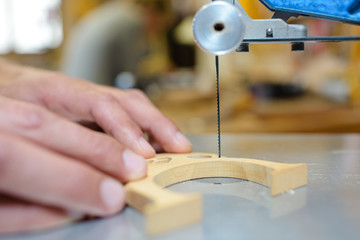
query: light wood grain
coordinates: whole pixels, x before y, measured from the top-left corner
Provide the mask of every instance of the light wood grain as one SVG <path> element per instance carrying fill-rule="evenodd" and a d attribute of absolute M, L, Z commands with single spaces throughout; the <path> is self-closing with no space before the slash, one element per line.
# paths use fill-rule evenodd
<path fill-rule="evenodd" d="M 158 234 L 201 221 L 202 217 L 202 197 L 200 193 L 186 194 L 179 193 L 163 189 L 173 184 L 193 179 L 212 177 L 226 177 L 243 179 L 255 182 L 266 186 L 270 188 L 270 194 L 274 196 L 307 184 L 307 164 L 287 164 L 253 159 L 218 157 L 217 155 L 205 153 L 192 153 L 190 154 L 160 154 L 153 158 L 147 160 L 148 164 L 148 174 L 146 178 L 138 181 L 131 182 L 126 185 L 127 204 L 136 209 L 144 215 L 146 223 L 147 233 L 151 235 Z"/>

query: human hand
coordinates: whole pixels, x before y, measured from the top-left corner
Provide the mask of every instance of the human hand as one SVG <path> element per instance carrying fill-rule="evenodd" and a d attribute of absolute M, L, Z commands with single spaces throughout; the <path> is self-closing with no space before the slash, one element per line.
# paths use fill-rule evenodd
<path fill-rule="evenodd" d="M 119 212 L 125 204 L 125 192 L 120 182 L 126 182 L 143 177 L 146 173 L 145 159 L 126 148 L 113 138 L 105 134 L 93 131 L 50 112 L 41 107 L 28 103 L 15 100 L 0 96 L 0 194 L 12 197 L 4 199 L 0 197 L 0 233 L 16 232 L 37 229 L 66 223 L 71 221 L 75 215 L 79 217 L 86 214 L 98 216 L 107 216 Z M 25 199 L 27 202 L 12 199 Z"/>
<path fill-rule="evenodd" d="M 61 74 L 27 68 L 0 80 L 0 93 L 9 97 L 0 97 L 0 193 L 8 196 L 4 198 L 0 196 L 0 233 L 20 232 L 50 227 L 70 222 L 86 214 L 106 216 L 119 212 L 125 204 L 125 195 L 122 185 L 116 179 L 124 182 L 143 177 L 146 173 L 146 165 L 143 157 L 152 157 L 155 152 L 145 140 L 142 130 L 147 131 L 153 140 L 153 144 L 167 151 L 176 152 L 191 151 L 191 146 L 172 123 L 166 118 L 140 93 L 136 91 L 127 92 L 99 86 L 80 80 L 72 79 Z M 69 120 L 78 121 L 93 121 L 102 127 L 109 135 L 89 130 Z M 25 203 L 18 199 L 26 199 Z"/>
<path fill-rule="evenodd" d="M 125 91 L 113 88 L 98 85 L 79 79 L 71 78 L 63 74 L 36 69 L 11 65 L 12 68 L 10 80 L 4 80 L 0 81 L 0 94 L 16 99 L 31 102 L 43 106 L 51 111 L 74 121 L 81 122 L 93 122 L 100 126 L 103 130 L 115 138 L 122 144 L 138 154 L 148 158 L 154 156 L 155 153 L 154 148 L 168 152 L 180 153 L 185 152 L 189 152 L 193 149 L 191 144 L 171 121 L 162 114 L 147 98 L 141 91 L 135 90 Z M 152 147 L 145 139 L 143 131 L 148 134 Z"/>

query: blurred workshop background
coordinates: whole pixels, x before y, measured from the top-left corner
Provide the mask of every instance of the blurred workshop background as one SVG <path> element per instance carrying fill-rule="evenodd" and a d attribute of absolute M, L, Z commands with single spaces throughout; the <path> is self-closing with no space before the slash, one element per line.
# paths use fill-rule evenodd
<path fill-rule="evenodd" d="M 192 32 L 192 19 L 197 10 L 210 0 L 16 0 L 0 0 L 0 56 L 20 63 L 63 72 L 72 76 L 84 78 L 97 83 L 115 86 L 123 89 L 138 88 L 144 90 L 151 100 L 186 133 L 216 133 L 216 102 L 214 57 L 202 52 L 194 43 Z M 309 133 L 330 132 L 360 132 L 360 42 L 348 42 L 346 43 L 326 43 L 306 44 L 305 52 L 291 52 L 289 44 L 251 45 L 249 53 L 233 53 L 220 57 L 220 83 L 222 131 L 235 133 L 248 132 L 264 133 L 275 132 L 305 132 Z M 289 21 L 306 25 L 310 35 L 360 35 L 360 27 L 351 25 L 313 19 L 297 18 Z M 252 18 L 270 18 L 272 14 L 257 0 L 239 0 Z"/>

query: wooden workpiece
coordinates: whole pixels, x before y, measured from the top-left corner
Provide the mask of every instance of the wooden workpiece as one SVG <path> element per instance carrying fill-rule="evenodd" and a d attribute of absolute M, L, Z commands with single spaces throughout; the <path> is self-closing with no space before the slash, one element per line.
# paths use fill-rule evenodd
<path fill-rule="evenodd" d="M 205 153 L 192 153 L 190 154 L 158 154 L 155 158 L 147 159 L 148 167 L 148 173 L 147 177 L 141 180 L 131 182 L 126 185 L 126 200 L 127 204 L 139 211 L 144 215 L 146 224 L 146 230 L 148 234 L 152 235 L 161 233 L 201 221 L 202 217 L 202 195 L 198 193 L 186 194 L 179 193 L 164 189 L 164 188 L 173 184 L 182 182 L 193 179 L 215 177 L 224 177 L 244 179 L 264 185 L 270 188 L 270 194 L 274 196 L 307 184 L 307 164 L 287 164 L 253 159 L 218 157 L 217 155 Z"/>

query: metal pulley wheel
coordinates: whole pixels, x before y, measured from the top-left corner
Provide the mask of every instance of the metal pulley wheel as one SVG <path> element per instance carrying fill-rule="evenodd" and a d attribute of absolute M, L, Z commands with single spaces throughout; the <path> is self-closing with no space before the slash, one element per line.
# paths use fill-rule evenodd
<path fill-rule="evenodd" d="M 244 27 L 240 10 L 235 6 L 229 3 L 222 1 L 216 1 L 203 6 L 196 14 L 193 21 L 193 32 L 195 40 L 199 47 L 203 50 L 214 55 L 223 55 L 231 52 L 238 48 L 243 39 Z"/>

